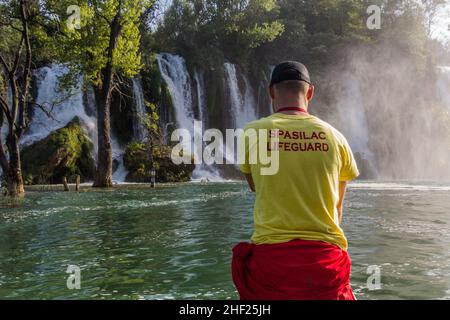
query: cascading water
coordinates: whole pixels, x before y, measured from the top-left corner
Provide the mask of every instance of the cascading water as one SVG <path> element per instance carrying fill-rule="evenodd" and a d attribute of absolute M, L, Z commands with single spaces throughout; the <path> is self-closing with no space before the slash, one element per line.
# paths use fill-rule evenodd
<path fill-rule="evenodd" d="M 52 114 L 50 119 L 45 111 L 37 107 L 33 109 L 32 121 L 21 142 L 23 147 L 45 138 L 52 132 L 65 126 L 77 116 L 80 121 L 93 143 L 95 154 L 97 153 L 97 127 L 95 99 L 92 89 L 83 95 L 81 78 L 73 89 L 63 91 L 59 84 L 59 79 L 69 70 L 63 65 L 54 64 L 40 69 L 35 72 L 37 91 L 36 103 Z M 207 125 L 206 89 L 203 70 L 194 70 L 192 77 L 188 73 L 184 59 L 180 56 L 169 54 L 159 54 L 157 59 L 162 76 L 170 92 L 174 107 L 177 126 L 189 130 L 192 136 L 200 136 L 203 132 L 195 132 L 193 124 L 194 120 L 201 121 L 205 129 Z M 338 125 L 351 144 L 354 153 L 370 164 L 372 169 L 376 169 L 376 158 L 368 145 L 370 135 L 366 111 L 367 105 L 357 77 L 347 73 L 345 85 L 336 92 L 336 111 L 341 125 Z M 231 121 L 235 128 L 241 128 L 248 122 L 257 118 L 257 114 L 265 111 L 260 106 L 261 87 L 256 94 L 245 75 L 238 74 L 236 66 L 230 63 L 224 63 L 224 81 Z M 140 140 L 144 139 L 145 131 L 140 120 L 145 111 L 145 102 L 140 78 L 132 79 L 136 116 L 134 127 L 134 138 Z M 439 67 L 436 85 L 442 106 L 450 111 L 450 66 Z M 113 132 L 112 136 L 113 156 L 115 164 L 114 182 L 123 182 L 127 174 L 123 164 L 124 151 Z M 221 180 L 217 167 L 198 164 L 193 175 L 194 179 Z M 194 156 L 200 158 L 202 150 L 194 150 Z M 2 135 L 6 134 L 8 126 L 3 126 Z M 224 156 L 228 158 L 228 151 Z"/>
<path fill-rule="evenodd" d="M 206 114 L 207 116 L 206 103 L 206 98 L 205 85 L 203 73 L 201 73 L 197 70 L 195 70 L 194 75 L 194 79 L 196 86 L 197 100 L 198 120 L 202 122 L 203 127 L 206 127 L 207 123 Z M 193 173 L 193 179 L 206 179 L 210 181 L 215 181 L 222 180 L 217 168 L 203 164 L 197 165 Z"/>
<path fill-rule="evenodd" d="M 348 139 L 354 152 L 367 153 L 369 152 L 368 147 L 369 135 L 366 114 L 364 108 L 364 101 L 357 80 L 350 75 L 346 75 L 347 82 L 341 97 L 338 97 L 339 104 L 346 107 L 337 108 L 340 117 L 341 123 L 347 123 L 350 124 L 341 130 Z"/>
<path fill-rule="evenodd" d="M 256 108 L 257 103 L 255 97 L 255 93 L 254 93 L 249 80 L 248 79 L 244 74 L 243 78 L 245 86 L 244 95 L 243 106 L 241 106 L 241 110 L 243 111 L 246 121 L 249 122 L 257 119 L 257 115 Z"/>
<path fill-rule="evenodd" d="M 178 128 L 188 130 L 192 136 L 202 137 L 202 132 L 199 131 L 199 128 L 194 126 L 194 121 L 199 119 L 205 125 L 203 117 L 205 108 L 204 95 L 204 82 L 201 78 L 200 74 L 196 74 L 197 82 L 197 89 L 198 95 L 197 104 L 199 112 L 202 118 L 196 119 L 193 104 L 192 83 L 183 58 L 177 55 L 165 53 L 156 55 L 161 74 L 167 86 L 171 96 L 175 110 L 175 115 Z M 216 180 L 220 179 L 216 169 L 202 164 L 198 164 L 193 174 L 193 179 L 199 179 Z M 197 160 L 202 158 L 202 150 L 198 150 L 194 145 L 193 156 Z M 192 141 L 185 141 L 185 143 L 192 145 Z"/>
<path fill-rule="evenodd" d="M 369 167 L 364 170 L 371 170 L 371 176 L 375 175 L 376 168 L 374 155 L 368 146 L 369 140 L 369 130 L 364 101 L 357 79 L 350 74 L 342 76 L 346 81 L 345 85 L 340 93 L 337 97 L 338 105 L 337 109 L 340 120 L 340 123 L 345 123 L 346 125 L 340 128 L 345 137 L 347 137 L 349 143 L 356 157 L 366 162 Z"/>
<path fill-rule="evenodd" d="M 46 137 L 52 132 L 65 126 L 77 116 L 93 142 L 96 135 L 96 119 L 86 113 L 83 102 L 82 83 L 81 78 L 73 89 L 69 90 L 62 90 L 59 85 L 59 79 L 69 71 L 66 66 L 54 64 L 53 65 L 44 67 L 39 69 L 36 73 L 37 85 L 38 91 L 36 101 L 42 108 L 35 107 L 33 111 L 32 120 L 29 128 L 23 138 L 21 142 L 24 146 L 29 145 Z M 45 113 L 42 109 L 46 110 Z M 49 113 L 50 117 L 46 114 Z"/>
<path fill-rule="evenodd" d="M 225 76 L 225 84 L 229 95 L 230 105 L 235 128 L 243 128 L 245 124 L 256 119 L 257 119 L 256 110 L 255 108 L 256 104 L 253 91 L 247 78 L 243 76 L 244 83 L 245 87 L 244 92 L 244 96 L 241 92 L 239 85 L 237 73 L 235 65 L 228 62 L 224 64 Z"/>
<path fill-rule="evenodd" d="M 143 141 L 145 138 L 145 129 L 142 120 L 146 113 L 146 109 L 144 96 L 142 87 L 142 83 L 140 78 L 132 78 L 133 91 L 133 95 L 135 110 L 135 119 L 133 125 L 134 134 L 134 138 L 138 141 Z"/>
<path fill-rule="evenodd" d="M 179 128 L 183 128 L 192 131 L 193 126 L 194 114 L 192 104 L 192 91 L 191 80 L 184 60 L 181 56 L 164 53 L 156 55 L 161 74 L 167 86 L 171 96 L 175 110 L 175 116 Z"/>
<path fill-rule="evenodd" d="M 196 84 L 197 94 L 197 95 L 198 117 L 200 121 L 202 121 L 205 126 L 206 123 L 206 100 L 205 85 L 204 80 L 203 73 L 201 73 L 197 70 L 195 70 L 194 75 L 194 79 Z"/>
<path fill-rule="evenodd" d="M 111 143 L 113 151 L 112 158 L 113 156 L 113 161 L 116 162 L 116 169 L 114 170 L 112 178 L 115 183 L 124 183 L 126 179 L 128 172 L 125 167 L 124 164 L 123 157 L 125 153 L 125 151 L 123 147 L 119 144 L 118 140 L 113 133 L 112 135 L 111 133 Z"/>
<path fill-rule="evenodd" d="M 241 77 L 245 86 L 243 94 L 239 86 L 238 74 L 235 65 L 228 62 L 224 64 L 225 78 L 224 76 L 226 90 L 227 90 L 229 99 L 231 114 L 234 126 L 234 128 L 242 129 L 247 123 L 257 119 L 256 108 L 256 102 L 254 93 L 249 81 L 243 74 Z M 236 163 L 237 157 L 237 146 L 235 146 L 235 150 L 230 150 L 226 149 L 225 153 L 225 157 Z M 230 155 L 234 155 L 234 158 Z"/>
<path fill-rule="evenodd" d="M 97 120 L 95 114 L 95 100 L 91 89 L 87 95 L 87 106 L 83 99 L 82 84 L 81 76 L 73 89 L 62 89 L 59 84 L 60 78 L 69 71 L 65 65 L 54 64 L 39 69 L 36 73 L 36 81 L 37 91 L 36 103 L 40 105 L 45 111 L 40 108 L 35 107 L 33 112 L 31 124 L 21 142 L 22 146 L 26 146 L 45 138 L 52 132 L 64 127 L 77 116 L 82 126 L 86 131 L 94 146 L 95 157 L 98 149 L 97 142 Z M 111 134 L 111 139 L 113 150 L 113 158 L 117 164 L 117 168 L 113 175 L 114 182 L 124 182 L 127 173 L 123 165 L 123 156 L 124 152 L 114 134 Z"/>
<path fill-rule="evenodd" d="M 449 111 L 450 111 L 450 66 L 442 66 L 438 68 L 439 75 L 438 73 L 438 75 L 437 86 L 440 97 L 444 105 L 446 105 Z"/>

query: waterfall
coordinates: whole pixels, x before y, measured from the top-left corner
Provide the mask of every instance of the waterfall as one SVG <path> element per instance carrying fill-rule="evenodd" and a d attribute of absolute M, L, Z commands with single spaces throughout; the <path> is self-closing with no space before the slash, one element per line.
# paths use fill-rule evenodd
<path fill-rule="evenodd" d="M 120 145 L 117 138 L 115 134 L 111 133 L 111 137 L 112 153 L 113 161 L 116 162 L 116 169 L 114 170 L 112 178 L 115 183 L 124 183 L 128 172 L 125 167 L 124 164 L 123 157 L 125 153 L 125 152 L 124 148 Z"/>
<path fill-rule="evenodd" d="M 200 119 L 195 119 L 194 102 L 192 89 L 193 85 L 184 60 L 181 56 L 165 53 L 157 54 L 157 60 L 161 74 L 169 90 L 175 110 L 175 115 L 178 128 L 188 129 L 192 137 L 197 136 L 202 137 L 202 132 L 197 131 L 200 129 L 194 128 L 193 124 L 195 120 L 200 120 L 204 126 L 207 123 L 205 118 L 206 112 L 205 90 L 203 76 L 199 72 L 194 73 L 194 79 L 196 83 L 197 91 L 197 98 L 196 105 Z M 221 180 L 220 176 L 215 168 L 201 164 L 197 164 L 193 174 L 193 179 Z M 194 145 L 193 155 L 195 159 L 201 159 L 202 155 L 202 150 L 197 150 Z M 192 141 L 187 141 L 184 142 L 192 145 Z"/>
<path fill-rule="evenodd" d="M 194 75 L 194 79 L 196 84 L 197 102 L 198 118 L 202 123 L 204 128 L 206 127 L 207 123 L 206 94 L 205 89 L 205 85 L 203 73 L 201 73 L 197 70 L 195 70 Z M 206 179 L 210 181 L 215 181 L 222 180 L 219 172 L 216 167 L 208 166 L 204 163 L 200 165 L 197 165 L 193 173 L 193 179 L 201 180 Z"/>
<path fill-rule="evenodd" d="M 257 103 L 255 98 L 255 94 L 249 80 L 248 79 L 245 75 L 241 76 L 243 77 L 245 87 L 244 94 L 243 106 L 241 106 L 241 110 L 243 111 L 243 115 L 246 121 L 248 122 L 256 120 L 258 118 L 256 110 Z"/>
<path fill-rule="evenodd" d="M 134 134 L 134 138 L 138 141 L 143 141 L 145 138 L 145 128 L 142 122 L 144 115 L 145 117 L 146 111 L 145 100 L 142 87 L 142 82 L 140 78 L 133 78 L 132 81 L 133 91 L 133 95 L 135 110 L 135 119 L 133 125 Z"/>
<path fill-rule="evenodd" d="M 348 139 L 351 146 L 354 152 L 367 153 L 369 152 L 368 146 L 369 136 L 367 119 L 365 111 L 364 103 L 360 88 L 357 79 L 349 75 L 342 77 L 347 80 L 346 84 L 342 92 L 342 96 L 338 97 L 338 102 L 341 107 L 336 108 L 340 117 L 340 122 L 349 124 L 342 128 L 344 134 Z"/>
<path fill-rule="evenodd" d="M 175 108 L 175 114 L 177 123 L 179 128 L 191 129 L 192 131 L 194 115 L 192 103 L 192 89 L 191 80 L 184 60 L 181 56 L 164 53 L 157 55 L 157 60 L 162 77 L 167 85 L 169 91 Z"/>
<path fill-rule="evenodd" d="M 22 146 L 28 146 L 47 137 L 52 132 L 64 127 L 77 116 L 79 118 L 82 126 L 86 131 L 94 146 L 94 157 L 97 153 L 97 122 L 95 110 L 95 101 L 92 90 L 88 90 L 87 95 L 87 101 L 84 101 L 82 88 L 83 82 L 80 76 L 75 87 L 67 90 L 62 89 L 59 84 L 60 78 L 68 72 L 68 67 L 58 64 L 52 64 L 52 65 L 40 68 L 35 72 L 36 80 L 37 94 L 36 101 L 42 108 L 34 107 L 30 126 L 21 141 Z M 114 181 L 119 182 L 124 182 L 127 173 L 123 165 L 123 157 L 124 151 L 118 142 L 116 136 L 112 132 L 111 137 L 111 141 L 113 149 L 113 159 L 118 164 L 113 176 Z"/>
<path fill-rule="evenodd" d="M 231 113 L 231 117 L 233 121 L 234 128 L 243 128 L 247 123 L 257 119 L 256 106 L 257 104 L 254 92 L 247 77 L 245 75 L 241 75 L 244 87 L 243 92 L 240 87 L 238 75 L 235 64 L 227 62 L 224 65 L 225 76 L 224 74 L 225 87 L 227 91 L 229 99 Z M 225 156 L 227 160 L 236 163 L 237 157 L 237 146 L 235 146 L 235 150 L 225 150 Z"/>
<path fill-rule="evenodd" d="M 450 66 L 442 66 L 438 68 L 438 73 L 439 73 L 438 77 L 437 84 L 438 93 L 441 99 L 443 104 L 446 105 L 450 112 Z"/>
<path fill-rule="evenodd" d="M 196 84 L 197 94 L 198 116 L 199 119 L 205 126 L 206 122 L 206 116 L 207 112 L 206 107 L 206 98 L 205 85 L 204 80 L 203 73 L 200 74 L 198 70 L 195 70 L 194 75 L 194 79 Z"/>
<path fill-rule="evenodd" d="M 54 64 L 53 65 L 44 67 L 36 71 L 36 85 L 38 89 L 36 101 L 41 107 L 34 107 L 33 111 L 31 124 L 21 142 L 24 147 L 45 138 L 52 132 L 64 127 L 77 116 L 80 120 L 92 141 L 96 136 L 96 118 L 87 114 L 84 107 L 82 87 L 82 81 L 80 77 L 75 87 L 69 90 L 61 90 L 58 79 L 68 72 L 68 68 L 62 65 Z M 50 117 L 46 114 L 49 113 Z"/>
<path fill-rule="evenodd" d="M 232 115 L 235 127 L 240 128 L 246 123 L 240 122 L 239 115 L 241 111 L 241 107 L 243 104 L 243 100 L 239 89 L 237 76 L 236 69 L 234 65 L 230 63 L 225 63 L 224 65 L 226 86 L 228 90 L 230 100 Z"/>
<path fill-rule="evenodd" d="M 369 147 L 369 131 L 367 115 L 366 115 L 364 99 L 357 79 L 350 74 L 346 75 L 343 75 L 343 79 L 346 79 L 345 85 L 337 97 L 337 105 L 336 109 L 339 117 L 340 123 L 345 125 L 340 126 L 343 134 L 347 138 L 352 150 L 356 157 L 368 163 L 369 168 L 364 168 L 371 171 L 374 175 L 376 170 L 375 156 Z"/>
<path fill-rule="evenodd" d="M 256 119 L 257 119 L 256 110 L 256 103 L 253 91 L 248 80 L 245 76 L 242 76 L 245 88 L 243 95 L 239 87 L 239 83 L 235 64 L 227 63 L 224 64 L 225 76 L 225 84 L 228 91 L 233 120 L 235 128 L 243 128 L 245 124 Z"/>

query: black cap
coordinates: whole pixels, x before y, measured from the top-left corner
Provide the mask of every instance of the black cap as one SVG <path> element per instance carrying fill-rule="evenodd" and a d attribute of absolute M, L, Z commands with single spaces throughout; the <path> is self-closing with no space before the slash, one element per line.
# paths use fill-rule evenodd
<path fill-rule="evenodd" d="M 293 61 L 286 61 L 277 65 L 274 69 L 272 73 L 270 85 L 271 86 L 278 83 L 289 80 L 293 80 L 304 81 L 311 84 L 309 73 L 305 65 L 299 62 Z"/>

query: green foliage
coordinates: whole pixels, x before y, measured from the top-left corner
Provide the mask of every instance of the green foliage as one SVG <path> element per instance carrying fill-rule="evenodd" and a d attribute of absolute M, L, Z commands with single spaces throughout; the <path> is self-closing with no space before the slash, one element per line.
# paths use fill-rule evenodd
<path fill-rule="evenodd" d="M 194 169 L 195 165 L 176 165 L 171 162 L 171 148 L 168 146 L 163 146 L 157 145 L 152 147 L 152 155 L 150 156 L 147 145 L 145 143 L 137 142 L 131 142 L 127 147 L 124 157 L 124 166 L 129 171 L 126 180 L 130 182 L 150 182 L 151 177 L 150 172 L 153 166 L 156 170 L 156 178 L 157 182 L 185 182 L 190 181 L 192 173 Z"/>
<path fill-rule="evenodd" d="M 52 46 L 60 60 L 68 63 L 74 72 L 83 74 L 90 83 L 98 84 L 100 80 L 99 72 L 108 64 L 108 49 L 110 45 L 111 23 L 119 12 L 121 16 L 121 28 L 117 45 L 113 52 L 113 59 L 112 63 L 114 71 L 128 77 L 132 77 L 137 74 L 142 67 L 141 55 L 139 51 L 140 41 L 140 31 L 141 15 L 154 4 L 154 0 L 104 0 L 100 1 L 80 0 L 47 0 L 46 4 L 48 9 L 57 14 L 59 23 L 62 33 L 58 33 L 56 41 L 52 41 Z M 71 28 L 66 23 L 68 16 L 66 12 L 69 5 L 78 5 L 81 13 L 81 29 Z"/>
<path fill-rule="evenodd" d="M 143 88 L 146 93 L 149 97 L 150 101 L 156 104 L 160 104 L 162 91 L 161 87 L 163 83 L 160 72 L 158 64 L 154 55 L 146 63 L 144 68 L 141 73 Z"/>
<path fill-rule="evenodd" d="M 398 0 L 268 0 L 174 0 L 154 36 L 159 51 L 180 52 L 187 60 L 189 65 L 201 65 L 216 69 L 226 60 L 230 60 L 248 69 L 257 63 L 260 67 L 288 59 L 301 60 L 317 72 L 335 61 L 337 51 L 346 47 L 373 44 L 390 39 L 392 44 L 403 48 L 408 54 L 421 55 L 425 54 L 424 45 L 427 40 L 427 24 L 443 0 L 425 0 L 421 2 Z M 382 30 L 369 30 L 366 25 L 368 16 L 367 9 L 371 5 L 378 5 L 382 10 Z"/>
<path fill-rule="evenodd" d="M 156 58 L 153 54 L 149 59 L 143 70 L 141 72 L 143 90 L 149 115 L 146 116 L 144 120 L 144 125 L 153 140 L 160 138 L 160 134 L 159 130 L 156 126 L 161 122 L 168 122 L 169 118 L 174 120 L 175 116 L 172 98 L 166 84 L 162 79 Z"/>
<path fill-rule="evenodd" d="M 158 124 L 159 118 L 156 105 L 146 101 L 146 103 L 145 101 L 147 111 L 143 116 L 141 120 L 144 126 L 147 131 L 147 138 L 151 141 L 155 141 L 155 139 L 159 139 L 160 135 Z"/>
<path fill-rule="evenodd" d="M 247 56 L 252 49 L 272 41 L 283 32 L 284 27 L 277 18 L 278 6 L 275 0 L 251 0 L 247 1 L 233 0 L 209 0 L 205 1 L 197 0 L 174 0 L 172 5 L 166 14 L 163 21 L 159 27 L 155 38 L 166 48 L 173 51 L 180 51 L 183 55 L 188 56 L 194 51 L 199 53 L 198 62 L 214 65 L 217 60 L 224 61 L 224 52 L 226 57 L 234 59 Z"/>
<path fill-rule="evenodd" d="M 427 53 L 426 47 L 427 45 L 427 38 L 426 31 L 421 23 L 417 18 L 417 14 L 410 10 L 409 10 L 393 22 L 392 27 L 387 30 L 381 35 L 380 40 L 392 43 L 392 47 L 398 48 L 405 54 L 419 57 L 422 61 L 418 67 L 423 69 L 425 60 Z"/>
<path fill-rule="evenodd" d="M 365 24 L 367 19 L 366 10 L 369 4 L 359 0 L 305 0 L 299 1 L 285 0 L 279 1 L 280 9 L 280 19 L 285 27 L 285 32 L 269 45 L 263 47 L 265 60 L 268 64 L 274 64 L 278 61 L 287 59 L 300 60 L 309 65 L 311 69 L 324 66 L 335 53 L 336 46 L 341 45 L 359 43 L 369 41 L 371 36 Z"/>

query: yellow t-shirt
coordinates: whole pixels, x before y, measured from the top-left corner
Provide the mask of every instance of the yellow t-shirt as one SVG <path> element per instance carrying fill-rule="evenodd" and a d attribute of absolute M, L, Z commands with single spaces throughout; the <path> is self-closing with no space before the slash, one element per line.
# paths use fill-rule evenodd
<path fill-rule="evenodd" d="M 314 116 L 305 114 L 287 115 L 279 112 L 268 117 L 251 122 L 246 126 L 245 131 L 249 129 L 268 129 L 268 136 L 278 136 L 278 143 L 270 142 L 266 147 L 271 150 L 279 149 L 279 164 L 278 173 L 271 175 L 261 175 L 261 167 L 268 167 L 257 161 L 253 164 L 249 163 L 249 149 L 254 151 L 255 145 L 247 142 L 245 147 L 246 161 L 240 166 L 241 172 L 253 175 L 256 191 L 256 198 L 254 208 L 254 232 L 251 241 L 256 244 L 270 244 L 287 242 L 294 239 L 318 240 L 337 245 L 347 251 L 347 240 L 342 229 L 339 224 L 337 205 L 339 198 L 339 181 L 347 181 L 355 179 L 359 174 L 356 163 L 349 145 L 344 136 L 330 125 Z"/>

